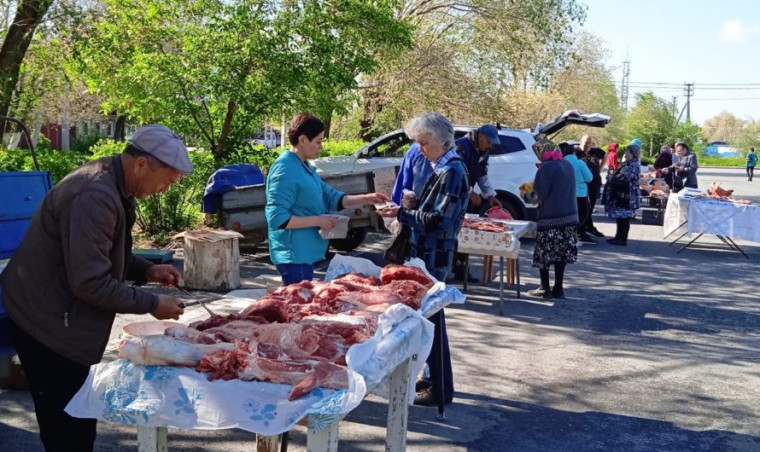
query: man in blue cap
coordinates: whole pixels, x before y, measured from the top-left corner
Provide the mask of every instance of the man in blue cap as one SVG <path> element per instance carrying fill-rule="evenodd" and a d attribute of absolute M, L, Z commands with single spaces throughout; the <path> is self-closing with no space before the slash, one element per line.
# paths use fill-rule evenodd
<path fill-rule="evenodd" d="M 150 125 L 139 128 L 129 141 L 123 153 L 89 162 L 69 174 L 48 193 L 37 210 L 18 249 L 0 277 L 3 288 L 3 301 L 15 345 L 31 391 L 42 442 L 46 450 L 92 451 L 96 434 L 96 420 L 73 418 L 63 410 L 85 381 L 91 365 L 101 361 L 117 313 L 150 314 L 157 319 L 177 319 L 184 312 L 180 301 L 172 296 L 146 291 L 125 282 L 132 281 L 139 285 L 149 281 L 173 286 L 181 281 L 179 272 L 172 265 L 156 265 L 132 254 L 132 230 L 136 217 L 135 198 L 144 199 L 155 193 L 163 193 L 184 174 L 194 171 L 186 147 L 178 135 L 162 125 Z"/>
<path fill-rule="evenodd" d="M 481 213 L 485 210 L 483 201 L 487 200 L 490 206 L 502 206 L 501 202 L 496 198 L 496 192 L 488 177 L 488 160 L 490 150 L 501 144 L 496 127 L 489 124 L 485 124 L 456 140 L 455 145 L 467 168 L 470 187 L 470 202 L 467 210 L 474 213 Z M 473 189 L 477 182 L 481 193 L 477 194 Z"/>
<path fill-rule="evenodd" d="M 502 203 L 496 198 L 497 194 L 488 177 L 488 161 L 490 150 L 501 144 L 497 128 L 489 124 L 485 124 L 454 141 L 457 149 L 467 169 L 470 188 L 470 199 L 468 205 L 468 213 L 477 213 L 482 215 L 490 206 L 502 207 Z M 454 280 L 463 280 L 467 256 L 458 252 L 454 272 Z M 480 189 L 480 195 L 473 190 L 476 183 Z M 469 276 L 469 282 L 478 282 L 476 278 Z"/>

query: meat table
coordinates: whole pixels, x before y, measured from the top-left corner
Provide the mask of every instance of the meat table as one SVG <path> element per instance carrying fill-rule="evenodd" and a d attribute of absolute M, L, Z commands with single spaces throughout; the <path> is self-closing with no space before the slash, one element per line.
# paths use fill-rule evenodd
<path fill-rule="evenodd" d="M 168 450 L 168 427 L 184 429 L 212 429 L 241 428 L 257 434 L 257 450 L 265 451 L 276 450 L 280 434 L 287 431 L 301 419 L 307 419 L 307 442 L 309 451 L 337 451 L 338 425 L 341 418 L 361 403 L 369 388 L 378 388 L 389 397 L 386 451 L 400 451 L 405 450 L 408 406 L 411 401 L 413 376 L 420 371 L 432 343 L 432 324 L 423 319 L 450 302 L 461 303 L 465 297 L 457 290 L 439 283 L 438 292 L 426 299 L 419 312 L 402 305 L 392 306 L 383 316 L 376 336 L 351 348 L 347 357 L 349 364 L 349 388 L 340 390 L 316 389 L 306 396 L 291 402 L 285 400 L 291 386 L 257 381 L 207 381 L 205 376 L 189 368 L 161 366 L 137 366 L 124 359 L 93 366 L 87 381 L 66 409 L 73 416 L 94 418 L 137 426 L 138 448 L 141 452 Z"/>
<path fill-rule="evenodd" d="M 484 260 L 484 284 L 487 276 L 490 281 L 490 269 L 493 256 L 499 257 L 500 263 L 500 278 L 499 313 L 503 316 L 504 284 L 504 259 L 506 258 L 510 267 L 510 284 L 515 287 L 517 298 L 520 298 L 520 269 L 519 264 L 520 238 L 535 235 L 536 223 L 530 221 L 510 220 L 498 220 L 506 224 L 510 229 L 504 232 L 498 233 L 477 231 L 473 229 L 462 227 L 458 236 L 458 252 L 468 254 L 468 258 L 464 281 L 464 290 L 467 290 L 467 273 L 469 269 L 469 254 L 482 255 Z M 516 280 L 512 282 L 511 273 L 513 267 Z"/>
<path fill-rule="evenodd" d="M 695 238 L 679 249 L 679 253 L 705 234 L 715 235 L 730 248 L 741 253 L 745 258 L 750 259 L 733 240 L 737 238 L 760 243 L 760 230 L 757 226 L 760 222 L 760 206 L 752 204 L 740 204 L 732 202 L 694 196 L 687 188 L 682 191 L 671 195 L 668 199 L 663 226 L 664 238 L 677 233 L 681 235 L 670 244 L 673 245 L 686 235 L 698 234 Z"/>

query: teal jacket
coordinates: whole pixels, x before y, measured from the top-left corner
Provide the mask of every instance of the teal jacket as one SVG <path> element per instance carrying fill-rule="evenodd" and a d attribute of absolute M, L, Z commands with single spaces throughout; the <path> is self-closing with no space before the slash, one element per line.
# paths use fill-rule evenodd
<path fill-rule="evenodd" d="M 575 171 L 576 193 L 576 197 L 582 198 L 588 196 L 588 183 L 592 181 L 592 174 L 586 163 L 578 159 L 575 155 L 571 154 L 563 158 L 573 165 Z"/>
<path fill-rule="evenodd" d="M 268 227 L 270 258 L 274 264 L 311 264 L 324 259 L 329 242 L 320 236 L 317 227 L 293 229 L 283 229 L 282 226 L 293 216 L 315 216 L 337 211 L 344 193 L 335 189 L 323 182 L 313 166 L 303 161 L 291 151 L 284 150 L 269 169 L 266 185 L 266 216 Z"/>
<path fill-rule="evenodd" d="M 748 153 L 746 160 L 747 166 L 748 167 L 755 167 L 757 163 L 758 159 L 757 155 L 753 152 L 754 153 Z"/>

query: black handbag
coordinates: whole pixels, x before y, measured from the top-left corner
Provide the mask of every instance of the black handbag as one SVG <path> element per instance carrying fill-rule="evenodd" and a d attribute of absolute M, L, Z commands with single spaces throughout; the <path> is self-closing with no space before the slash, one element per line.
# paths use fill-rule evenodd
<path fill-rule="evenodd" d="M 610 184 L 610 200 L 612 205 L 621 209 L 630 209 L 631 200 L 630 197 L 630 183 L 626 177 L 622 173 L 617 170 L 612 176 L 609 182 Z"/>
<path fill-rule="evenodd" d="M 405 225 L 401 225 L 401 228 L 398 234 L 396 235 L 391 244 L 384 254 L 384 258 L 387 264 L 403 264 L 409 255 L 410 249 L 410 240 L 411 230 L 409 226 Z"/>

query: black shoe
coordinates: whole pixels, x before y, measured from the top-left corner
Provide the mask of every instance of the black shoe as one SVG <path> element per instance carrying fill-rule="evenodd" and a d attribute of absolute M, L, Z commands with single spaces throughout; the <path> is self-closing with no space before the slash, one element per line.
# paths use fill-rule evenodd
<path fill-rule="evenodd" d="M 539 287 L 538 288 L 531 290 L 527 292 L 529 296 L 540 297 L 547 299 L 551 298 L 552 296 L 551 290 Z"/>
<path fill-rule="evenodd" d="M 415 388 L 415 392 L 418 393 L 422 391 L 431 387 L 431 383 L 429 381 L 421 379 L 416 380 Z"/>
<path fill-rule="evenodd" d="M 450 277 L 449 280 L 455 282 L 463 282 L 464 280 L 464 271 L 458 271 L 458 270 L 454 272 L 453 277 Z M 480 282 L 478 278 L 473 276 L 472 273 L 468 272 L 467 281 L 469 283 L 476 284 Z"/>
<path fill-rule="evenodd" d="M 551 293 L 553 299 L 564 299 L 566 298 L 563 289 L 560 289 L 554 288 Z"/>
<path fill-rule="evenodd" d="M 417 393 L 414 400 L 414 405 L 423 406 L 438 406 L 438 400 L 433 393 L 432 388 L 428 388 L 418 392 Z M 449 405 L 453 400 L 445 400 L 444 403 Z"/>
<path fill-rule="evenodd" d="M 606 236 L 597 229 L 591 229 L 593 230 L 588 230 L 587 232 L 592 235 L 600 238 L 604 238 Z"/>
<path fill-rule="evenodd" d="M 594 245 L 598 244 L 589 236 L 588 235 L 584 236 L 581 236 L 579 240 L 581 243 L 590 245 Z"/>
<path fill-rule="evenodd" d="M 612 245 L 621 246 L 627 246 L 627 242 L 619 239 L 608 239 L 607 242 Z"/>

